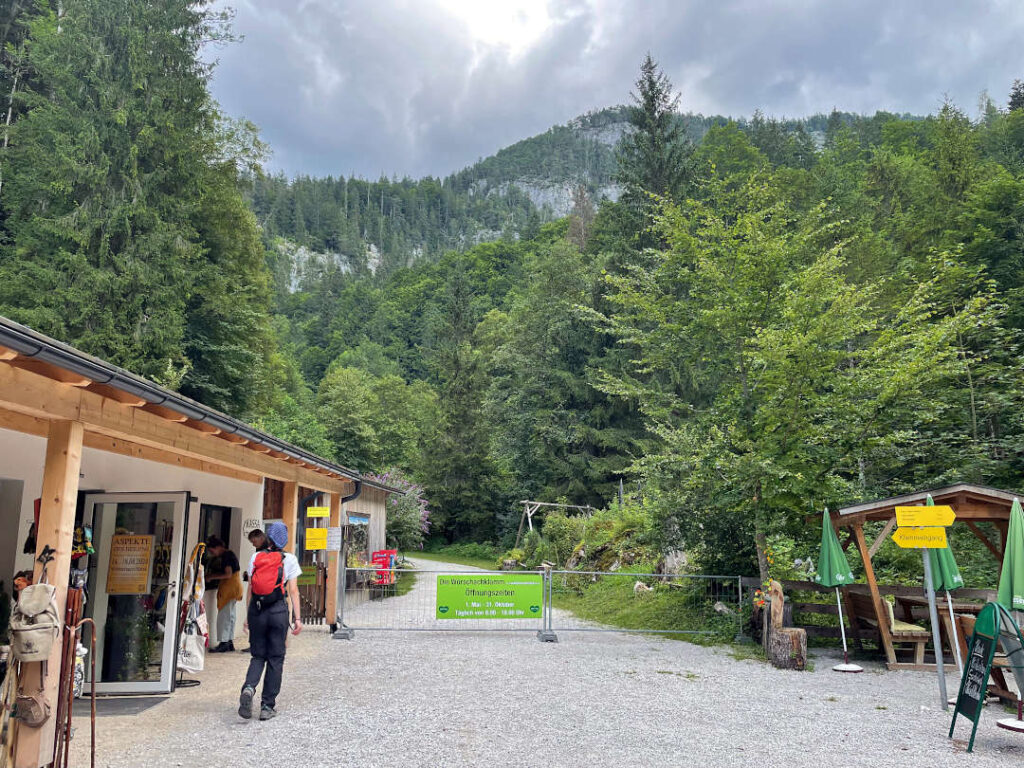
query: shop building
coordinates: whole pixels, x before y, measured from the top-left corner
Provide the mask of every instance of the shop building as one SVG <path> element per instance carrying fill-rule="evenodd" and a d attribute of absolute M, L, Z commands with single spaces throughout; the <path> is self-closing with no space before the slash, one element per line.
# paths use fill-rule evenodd
<path fill-rule="evenodd" d="M 366 525 L 369 547 L 383 548 L 386 496 L 396 491 L 253 428 L 241 422 L 13 322 L 0 317 L 0 581 L 9 595 L 15 575 L 29 570 L 37 583 L 44 575 L 38 556 L 47 546 L 56 554 L 46 568 L 45 580 L 57 587 L 59 613 L 63 618 L 69 582 L 86 585 L 86 614 L 96 622 L 97 688 L 104 693 L 169 693 L 175 686 L 179 618 L 186 564 L 197 545 L 213 534 L 223 539 L 245 567 L 253 551 L 246 534 L 269 519 L 282 519 L 289 527 L 290 547 L 310 567 L 313 583 L 303 593 L 312 614 L 328 624 L 335 620 L 339 554 L 330 550 L 305 551 L 305 527 L 346 528 L 350 509 L 354 524 Z M 17 724 L 15 766 L 45 766 L 52 758 L 54 717 L 38 728 Z M 44 681 L 43 694 L 56 711 L 62 635 L 55 644 L 48 665 L 22 663 L 22 673 Z M 206 603 L 211 627 L 216 625 L 216 601 L 208 592 Z M 89 530 L 93 553 L 86 554 Z"/>

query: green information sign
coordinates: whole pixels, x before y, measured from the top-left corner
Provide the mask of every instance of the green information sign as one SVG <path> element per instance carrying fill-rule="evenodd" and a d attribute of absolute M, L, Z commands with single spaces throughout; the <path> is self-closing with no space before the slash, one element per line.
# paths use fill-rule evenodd
<path fill-rule="evenodd" d="M 541 574 L 533 573 L 512 572 L 505 574 L 438 574 L 437 582 L 436 619 L 524 619 L 541 618 L 543 614 L 543 579 Z"/>

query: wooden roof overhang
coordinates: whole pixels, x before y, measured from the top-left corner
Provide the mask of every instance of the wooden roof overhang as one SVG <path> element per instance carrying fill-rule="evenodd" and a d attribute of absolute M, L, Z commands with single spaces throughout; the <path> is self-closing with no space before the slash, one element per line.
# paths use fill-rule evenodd
<path fill-rule="evenodd" d="M 1013 500 L 1018 497 L 1018 493 L 965 483 L 960 483 L 950 486 L 917 492 L 875 501 L 846 506 L 835 511 L 831 516 L 837 525 L 847 525 L 855 521 L 884 521 L 894 518 L 896 506 L 924 505 L 930 494 L 935 504 L 953 506 L 958 520 L 987 521 L 991 522 L 1008 521 Z"/>
<path fill-rule="evenodd" d="M 150 382 L 0 317 L 0 427 L 45 437 L 54 421 L 81 422 L 86 447 L 253 482 L 266 478 L 298 483 L 315 490 L 346 495 L 353 491 L 356 480 L 366 482 L 358 472 L 336 465 Z M 382 485 L 382 489 L 393 493 L 398 490 Z"/>

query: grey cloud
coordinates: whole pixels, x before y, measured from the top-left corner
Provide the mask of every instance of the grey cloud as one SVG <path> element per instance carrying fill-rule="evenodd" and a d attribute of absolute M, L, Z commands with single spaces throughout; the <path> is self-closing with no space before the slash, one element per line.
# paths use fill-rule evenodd
<path fill-rule="evenodd" d="M 938 0 L 833 2 L 798 0 L 706 2 L 599 0 L 549 0 L 550 28 L 518 57 L 503 48 L 476 45 L 464 24 L 428 0 L 236 0 L 236 27 L 246 40 L 222 50 L 212 89 L 228 113 L 256 121 L 274 151 L 273 167 L 290 174 L 443 175 L 587 110 L 626 101 L 641 58 L 649 49 L 683 93 L 684 109 L 744 116 L 759 108 L 770 114 L 797 116 L 837 108 L 870 113 L 878 109 L 923 113 L 935 111 L 946 95 L 971 112 L 983 88 L 1001 103 L 1014 77 L 1024 77 L 1024 3 Z"/>

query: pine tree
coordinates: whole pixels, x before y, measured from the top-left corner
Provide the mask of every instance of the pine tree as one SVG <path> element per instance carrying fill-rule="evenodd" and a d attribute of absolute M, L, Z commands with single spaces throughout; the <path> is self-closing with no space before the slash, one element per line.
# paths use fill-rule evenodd
<path fill-rule="evenodd" d="M 683 131 L 678 113 L 680 96 L 674 93 L 671 82 L 648 53 L 635 86 L 637 91 L 631 94 L 634 104 L 628 108 L 627 117 L 632 130 L 624 135 L 617 149 L 618 166 L 617 179 L 626 189 L 626 194 L 638 199 L 646 192 L 661 196 L 675 197 L 685 192 L 692 175 L 692 145 Z"/>
<path fill-rule="evenodd" d="M 1024 109 L 1024 80 L 1017 79 L 1012 86 L 1008 104 L 1008 109 L 1012 111 L 1020 109 Z"/>

